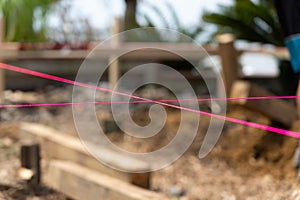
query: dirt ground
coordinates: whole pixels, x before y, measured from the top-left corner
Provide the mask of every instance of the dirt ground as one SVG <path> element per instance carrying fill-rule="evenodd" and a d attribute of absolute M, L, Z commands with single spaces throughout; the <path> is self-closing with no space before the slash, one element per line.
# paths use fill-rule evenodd
<path fill-rule="evenodd" d="M 297 171 L 293 166 L 293 156 L 297 143 L 296 139 L 290 138 L 235 124 L 226 123 L 220 139 L 213 151 L 205 159 L 199 159 L 197 155 L 209 122 L 209 118 L 203 118 L 197 135 L 192 145 L 182 157 L 170 166 L 153 173 L 152 184 L 152 190 L 166 194 L 174 199 L 189 200 L 219 199 L 230 200 L 246 199 L 250 200 L 269 199 L 273 200 L 290 199 L 300 199 L 300 185 L 297 180 Z M 0 136 L 0 199 L 58 200 L 67 198 L 63 195 L 44 187 L 34 190 L 27 187 L 25 183 L 17 178 L 17 170 L 19 166 L 19 150 L 20 144 L 18 136 L 18 126 L 21 121 L 40 123 L 54 127 L 69 134 L 76 134 L 74 123 L 72 119 L 72 109 L 68 107 L 45 107 L 41 108 L 1 109 Z M 136 140 L 116 132 L 109 133 L 108 137 L 115 143 L 129 150 L 141 152 L 154 150 L 172 140 L 180 122 L 180 112 L 173 109 L 167 109 L 168 116 L 166 125 L 158 136 L 146 141 Z M 48 102 L 70 102 L 72 90 L 63 88 L 59 89 L 51 88 L 45 92 L 5 92 L 5 104 Z M 264 124 L 269 124 L 267 119 L 258 114 L 236 106 L 230 106 L 228 115 L 232 117 Z M 139 124 L 147 123 L 147 118 L 140 119 L 146 112 L 143 108 L 139 110 L 134 117 Z M 295 131 L 300 130 L 300 123 L 296 123 L 293 128 Z M 191 119 L 198 116 L 191 114 Z M 103 108 L 98 108 L 100 114 Z M 203 105 L 204 109 L 209 109 Z"/>

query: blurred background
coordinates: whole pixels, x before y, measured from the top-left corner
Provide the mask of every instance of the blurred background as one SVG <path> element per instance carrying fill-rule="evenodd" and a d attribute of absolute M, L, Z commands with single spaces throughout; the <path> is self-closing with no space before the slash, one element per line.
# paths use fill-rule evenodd
<path fill-rule="evenodd" d="M 105 88 L 111 88 L 117 79 L 134 67 L 147 63 L 163 64 L 173 68 L 187 79 L 192 86 L 198 98 L 221 97 L 219 90 L 224 82 L 227 97 L 240 98 L 280 95 L 295 95 L 300 74 L 293 73 L 288 52 L 284 45 L 283 37 L 277 16 L 271 0 L 65 0 L 0 0 L 0 61 L 14 66 L 74 80 L 83 62 L 96 45 L 106 40 L 116 33 L 137 28 L 155 27 L 169 29 L 185 34 L 189 38 L 156 29 L 150 34 L 141 32 L 112 40 L 99 48 L 99 59 L 84 72 L 83 80 L 88 84 L 91 76 L 97 74 L 100 68 L 106 69 L 99 85 Z M 85 151 L 78 139 L 78 135 L 71 106 L 49 106 L 16 108 L 14 105 L 49 103 L 62 104 L 72 102 L 73 86 L 6 70 L 0 70 L 0 102 L 12 107 L 0 109 L 0 199 L 50 200 L 83 199 L 107 199 L 122 199 L 124 194 L 127 199 L 144 199 L 153 195 L 153 199 L 178 199 L 182 200 L 219 199 L 229 200 L 244 199 L 300 199 L 300 191 L 293 159 L 298 139 L 279 135 L 262 130 L 226 122 L 219 141 L 211 153 L 205 159 L 199 160 L 198 154 L 208 128 L 220 125 L 220 120 L 212 122 L 211 117 L 201 117 L 201 123 L 195 122 L 200 117 L 192 113 L 186 115 L 188 123 L 183 129 L 187 136 L 192 127 L 199 124 L 198 132 L 193 143 L 182 157 L 171 165 L 155 172 L 137 174 L 118 172 L 103 165 Z M 228 101 L 224 104 L 214 101 L 199 101 L 201 111 L 221 114 L 223 105 L 228 105 L 227 115 L 232 118 L 299 132 L 300 127 L 294 99 L 273 99 L 260 101 Z M 181 111 L 171 108 L 165 108 L 167 115 L 164 126 L 156 136 L 144 140 L 127 135 L 115 123 L 110 106 L 95 105 L 95 116 L 111 142 L 126 150 L 139 153 L 152 152 L 168 144 L 175 137 L 181 123 Z M 150 84 L 138 88 L 133 94 L 145 98 L 162 100 L 174 98 L 174 92 L 158 84 Z M 128 82 L 136 83 L 132 80 L 146 80 L 157 77 L 168 80 L 179 88 L 185 98 L 189 97 L 185 90 L 172 73 L 157 73 L 155 66 L 144 73 L 134 74 Z M 150 123 L 149 112 L 150 104 L 130 104 L 130 116 L 137 125 L 146 126 Z M 117 156 L 106 149 L 108 162 L 132 168 L 150 166 L 154 163 L 133 162 L 130 158 Z M 22 149 L 41 146 L 42 173 L 38 172 L 40 160 L 39 154 Z M 95 95 L 95 101 L 109 101 L 111 95 L 98 91 Z M 85 102 L 87 94 L 85 88 L 78 94 L 80 102 Z M 115 60 L 115 54 L 129 49 L 133 51 Z M 178 51 L 191 58 L 192 62 L 183 59 L 173 53 Z M 87 141 L 97 145 L 96 141 L 86 129 Z M 36 174 L 47 177 L 46 182 L 41 183 Z M 24 143 L 24 138 L 35 141 L 33 145 Z M 172 56 L 159 48 L 168 49 Z M 94 178 L 86 178 L 90 171 Z M 84 109 L 79 105 L 79 111 L 83 113 Z M 217 79 L 222 72 L 223 80 Z M 143 48 L 151 44 L 153 48 Z M 161 121 L 162 115 L 155 118 Z M 134 47 L 140 47 L 138 52 Z"/>
<path fill-rule="evenodd" d="M 87 1 L 81 0 L 76 1 L 64 0 L 57 1 L 53 0 L 39 1 L 7 1 L 3 0 L 1 3 L 1 10 L 6 19 L 6 31 L 5 40 L 9 41 L 30 42 L 43 41 L 68 42 L 80 38 L 80 41 L 100 40 L 108 36 L 111 27 L 113 23 L 113 18 L 119 16 L 125 20 L 125 29 L 140 27 L 152 26 L 164 28 L 171 28 L 183 31 L 192 34 L 196 39 L 202 31 L 208 33 L 215 31 L 215 28 L 201 28 L 203 23 L 202 16 L 206 11 L 220 11 L 218 4 L 227 5 L 234 3 L 229 0 L 225 1 L 215 0 L 208 3 L 201 1 L 170 1 L 166 0 L 160 1 L 151 1 L 147 0 L 129 1 L 116 0 L 112 1 L 102 0 L 91 0 Z M 203 42 L 209 39 L 205 37 L 198 40 Z"/>
<path fill-rule="evenodd" d="M 278 47 L 284 46 L 281 30 L 274 8 L 270 0 L 259 0 L 255 1 L 247 0 L 215 0 L 207 2 L 202 1 L 160 0 L 153 1 L 147 0 L 91 0 L 87 1 L 79 0 L 75 1 L 67 0 L 48 0 L 40 1 L 36 0 L 18 1 L 1 0 L 0 9 L 5 21 L 4 42 L 20 42 L 20 50 L 35 49 L 39 46 L 31 42 L 47 42 L 49 45 L 39 45 L 43 49 L 87 49 L 91 42 L 97 42 L 105 40 L 111 35 L 114 24 L 114 18 L 119 17 L 121 21 L 121 30 L 127 30 L 142 27 L 149 27 L 168 28 L 185 34 L 201 44 L 217 44 L 216 35 L 228 33 L 235 35 L 236 40 L 234 44 L 237 49 L 258 49 L 262 48 L 276 52 Z M 270 89 L 276 93 L 286 92 L 291 94 L 295 92 L 295 84 L 298 80 L 298 74 L 292 73 L 288 56 L 277 56 L 245 53 L 239 57 L 241 75 L 247 77 L 279 77 L 281 83 L 286 86 L 283 91 L 275 91 L 282 86 L 278 85 Z M 129 37 L 124 41 L 143 41 L 180 42 L 181 38 L 174 38 L 162 35 L 153 34 L 149 36 Z M 216 55 L 213 59 L 217 63 L 221 63 Z M 292 84 L 286 82 L 288 78 Z"/>
<path fill-rule="evenodd" d="M 91 0 L 87 1 L 81 0 L 74 1 L 68 0 L 51 0 L 39 1 L 35 0 L 19 1 L 11 1 L 1 0 L 1 11 L 5 18 L 6 24 L 5 41 L 31 42 L 44 41 L 66 42 L 84 41 L 100 40 L 108 36 L 113 23 L 113 18 L 118 16 L 124 19 L 124 30 L 133 28 L 153 26 L 163 28 L 170 28 L 178 30 L 191 36 L 201 43 L 212 41 L 213 34 L 219 33 L 232 32 L 240 39 L 256 42 L 278 45 L 282 45 L 282 37 L 279 30 L 279 25 L 273 7 L 270 0 L 247 1 L 229 0 L 223 1 L 219 0 L 215 0 L 207 2 L 202 1 L 158 0 L 154 1 L 146 0 L 115 0 L 111 1 L 105 0 Z"/>

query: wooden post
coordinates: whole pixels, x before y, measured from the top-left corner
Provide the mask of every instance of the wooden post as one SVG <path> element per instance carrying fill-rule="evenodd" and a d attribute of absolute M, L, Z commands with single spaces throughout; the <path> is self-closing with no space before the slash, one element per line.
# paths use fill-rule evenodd
<path fill-rule="evenodd" d="M 0 43 L 3 43 L 4 42 L 4 38 L 5 30 L 4 31 L 5 26 L 4 22 L 4 18 L 0 16 Z"/>
<path fill-rule="evenodd" d="M 26 144 L 22 146 L 21 147 L 21 167 L 24 168 L 31 170 L 32 170 L 33 174 L 33 177 L 27 182 L 32 186 L 38 186 L 40 183 L 41 172 L 40 167 L 40 148 L 38 144 Z"/>
<path fill-rule="evenodd" d="M 131 176 L 131 183 L 135 185 L 146 189 L 150 189 L 151 188 L 150 181 L 151 174 L 150 172 L 146 172 L 144 173 L 132 173 Z"/>
<path fill-rule="evenodd" d="M 2 69 L 0 69 L 0 103 L 3 103 L 3 98 L 4 98 L 3 96 L 5 88 L 5 81 L 4 70 Z M 5 25 L 4 18 L 2 17 L 0 17 L 0 50 L 3 42 L 4 42 L 4 38 L 5 30 L 4 31 Z M 3 61 L 1 60 L 0 60 L 1 63 Z"/>
<path fill-rule="evenodd" d="M 117 59 L 116 55 L 112 55 L 109 59 L 110 66 L 109 67 L 109 79 L 110 87 L 113 89 L 115 87 L 120 75 L 119 62 L 118 57 Z M 121 42 L 119 36 L 115 35 L 121 32 L 121 22 L 120 18 L 116 17 L 114 20 L 114 24 L 112 29 L 112 33 L 113 37 L 111 43 L 112 47 L 117 49 Z"/>
<path fill-rule="evenodd" d="M 219 54 L 221 58 L 222 62 L 222 74 L 227 96 L 230 95 L 231 87 L 234 81 L 238 78 L 238 74 L 239 66 L 237 57 L 238 54 L 234 47 L 234 44 L 235 38 L 233 35 L 229 34 L 223 34 L 216 37 L 219 43 Z"/>

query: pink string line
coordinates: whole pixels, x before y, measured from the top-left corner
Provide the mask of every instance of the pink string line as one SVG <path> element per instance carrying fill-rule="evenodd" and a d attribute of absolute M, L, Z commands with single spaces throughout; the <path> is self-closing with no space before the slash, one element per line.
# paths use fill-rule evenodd
<path fill-rule="evenodd" d="M 0 105 L 0 109 L 12 108 L 16 108 L 37 107 L 60 107 L 73 106 L 73 105 L 77 106 L 92 105 L 90 104 L 101 105 L 119 105 L 138 104 L 151 103 L 153 102 L 141 101 L 128 101 L 130 102 L 124 101 L 112 101 L 106 102 L 100 101 L 102 102 L 82 102 L 62 103 L 42 103 L 22 104 L 16 104 Z M 157 100 L 157 102 L 171 103 L 188 102 L 198 102 L 213 101 L 211 100 L 217 101 L 232 100 L 230 101 L 247 100 L 259 100 L 280 99 L 293 99 L 300 98 L 300 96 L 264 96 L 262 97 L 251 97 L 231 98 L 210 98 L 190 99 L 184 99 L 180 100 L 176 99 L 162 100 Z"/>
<path fill-rule="evenodd" d="M 99 91 L 106 92 L 136 99 L 144 101 L 151 103 L 154 103 L 182 110 L 187 111 L 194 113 L 227 121 L 247 126 L 276 133 L 300 139 L 300 133 L 298 132 L 291 131 L 277 128 L 269 126 L 241 120 L 232 118 L 230 117 L 222 116 L 214 114 L 201 111 L 195 110 L 188 108 L 182 107 L 175 105 L 169 104 L 162 102 L 148 99 L 140 97 L 119 92 L 87 84 L 70 80 L 68 79 L 63 78 L 47 74 L 26 69 L 1 63 L 0 64 L 0 68 L 21 73 L 30 75 L 42 78 L 70 84 L 84 87 L 94 89 Z"/>
<path fill-rule="evenodd" d="M 27 104 L 18 104 L 4 105 L 0 105 L 0 109 L 11 108 L 20 108 L 37 107 L 63 107 L 76 105 L 80 106 L 80 105 L 84 106 L 85 105 L 89 105 L 93 104 L 98 105 L 104 105 L 121 104 L 134 104 L 137 102 L 79 102 L 73 103 L 73 102 L 71 103 L 45 103 Z"/>

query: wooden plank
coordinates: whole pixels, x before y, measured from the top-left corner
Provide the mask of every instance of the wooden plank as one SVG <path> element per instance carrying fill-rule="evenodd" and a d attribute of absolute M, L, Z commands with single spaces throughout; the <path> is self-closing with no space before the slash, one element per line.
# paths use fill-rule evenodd
<path fill-rule="evenodd" d="M 98 47 L 99 43 L 90 43 L 88 50 L 33 50 L 19 51 L 20 43 L 6 43 L 0 44 L 0 57 L 7 59 L 84 59 L 90 52 L 90 51 L 96 47 L 95 52 L 97 52 L 97 58 L 105 60 L 105 59 L 109 59 L 110 55 L 113 54 L 132 51 L 134 52 L 124 56 L 121 59 L 128 60 L 180 60 L 180 58 L 172 53 L 170 52 L 179 53 L 189 59 L 198 60 L 205 56 L 206 56 L 206 52 L 211 55 L 219 55 L 220 52 L 218 46 L 209 45 L 205 45 L 201 47 L 195 44 L 189 43 L 151 43 L 133 42 L 128 43 L 122 43 L 122 45 L 117 48 L 112 47 L 110 44 L 104 44 Z M 284 59 L 289 59 L 289 54 L 286 48 L 276 48 L 272 49 L 262 48 L 257 49 L 250 49 L 236 50 L 236 54 L 240 55 L 245 52 L 266 54 L 275 56 L 276 57 Z M 158 49 L 164 49 L 167 51 L 162 51 Z M 134 51 L 134 50 L 140 49 L 138 51 Z"/>
<path fill-rule="evenodd" d="M 277 122 L 281 123 L 287 127 L 291 127 L 292 123 L 298 118 L 297 110 L 294 105 L 286 101 L 280 99 L 258 100 L 258 101 L 242 99 L 244 100 L 232 101 L 232 102 L 246 107 L 250 109 L 260 113 Z M 235 98 L 260 97 L 267 96 L 273 96 L 275 95 L 258 86 L 245 81 L 237 81 L 233 84 L 232 91 L 230 97 Z"/>
<path fill-rule="evenodd" d="M 50 159 L 57 159 L 69 161 L 73 162 L 97 171 L 102 172 L 106 174 L 134 184 L 142 187 L 149 188 L 150 175 L 147 173 L 141 173 L 140 176 L 144 176 L 144 178 L 137 179 L 135 173 L 129 173 L 117 171 L 103 164 L 88 153 L 82 144 L 79 139 L 56 130 L 39 124 L 25 123 L 20 124 L 20 136 L 23 141 L 29 140 L 38 142 L 41 146 L 42 152 L 42 156 L 46 161 Z M 124 157 L 116 153 L 98 146 L 94 145 L 94 149 L 103 153 L 102 159 L 103 159 L 112 166 L 123 169 L 125 171 L 137 171 L 142 170 L 147 171 L 151 170 L 149 164 L 139 160 Z M 92 144 L 88 144 L 92 146 Z"/>
<path fill-rule="evenodd" d="M 38 51 L 34 50 L 20 51 L 18 49 L 17 54 L 18 52 L 17 59 L 83 59 L 88 55 L 89 51 L 87 50 L 42 50 Z"/>
<path fill-rule="evenodd" d="M 81 199 L 90 200 L 104 199 L 115 200 L 161 200 L 166 199 L 166 197 L 151 191 L 143 189 L 122 181 L 118 179 L 114 178 L 108 176 L 90 169 L 86 168 L 74 163 L 63 161 L 51 161 L 44 175 L 43 182 L 48 186 L 65 194 L 74 199 L 83 200 Z"/>
<path fill-rule="evenodd" d="M 219 43 L 219 54 L 221 58 L 222 62 L 222 73 L 224 81 L 224 83 L 227 95 L 231 94 L 230 93 L 231 87 L 233 83 L 238 77 L 239 63 L 238 65 L 237 52 L 234 46 L 234 41 L 235 39 L 233 35 L 229 34 L 222 34 L 217 37 L 217 39 Z"/>
<path fill-rule="evenodd" d="M 146 61 L 161 60 L 182 60 L 184 59 L 199 60 L 207 55 L 206 51 L 207 49 L 209 54 L 218 54 L 218 48 L 211 46 L 205 46 L 204 50 L 203 48 L 191 43 L 123 43 L 117 47 L 113 46 L 109 44 L 98 46 L 93 52 L 97 59 L 102 60 L 107 60 L 113 55 L 126 53 L 131 52 L 119 58 L 122 60 Z M 0 49 L 0 57 L 6 60 L 8 59 L 12 60 L 13 59 L 83 59 L 87 57 L 91 51 L 92 47 L 96 47 L 96 45 L 92 45 L 88 50 L 31 50 L 22 51 L 18 50 L 19 44 L 17 43 L 4 43 Z M 182 58 L 175 54 L 179 54 L 183 56 Z"/>
<path fill-rule="evenodd" d="M 140 60 L 144 61 L 151 60 L 185 60 L 183 59 L 199 60 L 203 58 L 208 55 L 206 51 L 198 45 L 191 43 L 154 43 L 132 42 L 127 43 L 123 43 L 117 48 L 107 46 L 103 45 L 97 47 L 94 52 L 97 57 L 101 57 L 107 54 L 111 55 L 112 54 L 122 54 L 127 53 L 120 58 L 122 60 L 135 60 L 140 61 Z M 216 54 L 217 48 L 210 47 L 210 51 L 215 51 L 212 53 Z"/>
<path fill-rule="evenodd" d="M 127 52 L 131 52 L 122 56 L 119 60 L 132 61 L 142 61 L 165 60 L 183 60 L 184 58 L 188 59 L 199 60 L 205 56 L 207 56 L 205 52 L 198 48 L 196 51 L 192 50 L 187 50 L 179 49 L 173 50 L 173 48 L 167 49 L 167 51 L 157 49 L 152 45 L 142 46 L 136 47 L 140 49 L 137 49 L 131 45 L 124 44 L 118 48 L 110 47 L 106 46 L 100 47 L 95 50 L 92 55 L 95 55 L 97 60 L 107 60 L 113 56 L 110 55 L 122 54 Z M 7 52 L 4 50 L 2 51 L 3 55 L 1 57 L 12 59 L 74 59 L 84 59 L 91 52 L 88 50 L 75 50 L 71 51 L 65 50 L 47 50 L 35 51 L 31 50 L 23 51 L 15 51 Z M 183 57 L 179 57 L 177 54 L 183 55 Z"/>
<path fill-rule="evenodd" d="M 268 48 L 264 48 L 250 49 L 245 49 L 240 51 L 240 54 L 249 52 L 250 53 L 259 53 L 269 55 L 271 55 L 278 58 L 282 60 L 290 60 L 290 55 L 287 48 L 285 47 L 280 47 L 276 48 L 271 48 L 273 49 Z"/>

